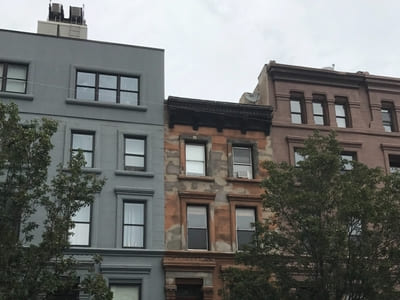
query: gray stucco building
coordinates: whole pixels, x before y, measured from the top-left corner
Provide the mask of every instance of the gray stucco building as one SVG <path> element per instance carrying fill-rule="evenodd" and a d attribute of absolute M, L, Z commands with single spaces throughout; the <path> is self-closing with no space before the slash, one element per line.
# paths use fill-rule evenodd
<path fill-rule="evenodd" d="M 138 299 L 164 299 L 164 281 L 161 260 L 163 255 L 164 239 L 163 128 L 164 72 L 164 50 L 141 47 L 4 30 L 0 30 L 0 100 L 7 103 L 12 101 L 18 104 L 22 119 L 48 117 L 59 121 L 59 128 L 53 139 L 52 164 L 49 174 L 54 174 L 57 164 L 62 163 L 65 167 L 75 149 L 83 149 L 87 164 L 85 170 L 107 178 L 107 182 L 91 207 L 80 212 L 76 217 L 75 235 L 71 238 L 71 251 L 85 263 L 94 254 L 100 254 L 103 258 L 101 270 L 116 294 L 128 292 L 138 295 Z M 80 300 L 88 297 L 81 294 Z M 84 266 L 80 272 L 85 272 Z"/>

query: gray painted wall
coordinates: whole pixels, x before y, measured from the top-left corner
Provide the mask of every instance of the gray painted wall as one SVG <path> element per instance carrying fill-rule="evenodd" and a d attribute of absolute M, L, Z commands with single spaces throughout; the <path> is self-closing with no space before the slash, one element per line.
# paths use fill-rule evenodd
<path fill-rule="evenodd" d="M 60 163 L 66 166 L 70 156 L 71 130 L 89 130 L 95 132 L 95 151 L 94 168 L 86 171 L 96 173 L 107 178 L 106 184 L 92 207 L 91 232 L 91 244 L 90 248 L 74 247 L 71 251 L 80 255 L 85 261 L 93 253 L 100 253 L 104 258 L 102 270 L 105 276 L 115 282 L 142 282 L 142 299 L 164 299 L 164 280 L 161 262 L 164 244 L 164 195 L 163 172 L 163 109 L 164 87 L 164 50 L 84 40 L 78 40 L 11 31 L 0 30 L 0 61 L 29 64 L 27 94 L 17 94 L 0 92 L 0 100 L 4 102 L 12 101 L 18 104 L 22 118 L 29 119 L 46 116 L 59 121 L 59 129 L 53 138 L 52 165 L 50 169 L 50 176 L 54 174 L 56 165 Z M 134 106 L 83 101 L 75 99 L 76 69 L 82 70 L 140 76 L 140 106 Z M 122 248 L 122 202 L 125 198 L 146 202 L 145 225 L 145 249 L 130 249 Z M 146 136 L 147 140 L 146 167 L 146 172 L 123 171 L 123 134 Z"/>

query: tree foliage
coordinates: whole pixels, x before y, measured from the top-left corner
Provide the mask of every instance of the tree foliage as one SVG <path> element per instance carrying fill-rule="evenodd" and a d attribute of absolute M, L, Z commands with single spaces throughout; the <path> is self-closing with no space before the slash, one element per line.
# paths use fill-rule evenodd
<path fill-rule="evenodd" d="M 256 226 L 256 232 L 252 245 L 237 255 L 238 262 L 248 266 L 246 272 L 252 272 L 253 276 L 241 277 L 241 285 L 253 287 L 248 293 L 254 299 L 399 299 L 400 211 L 400 174 L 385 175 L 380 168 L 371 168 L 354 161 L 350 162 L 342 159 L 341 154 L 343 150 L 337 140 L 334 131 L 327 136 L 316 133 L 305 141 L 304 146 L 300 151 L 304 158 L 297 167 L 284 163 L 265 162 L 265 166 L 270 175 L 262 182 L 265 189 L 263 205 L 271 217 Z M 224 277 L 228 288 L 226 299 L 243 299 L 233 282 L 243 271 L 239 269 L 233 269 Z M 264 294 L 260 296 L 256 282 L 264 282 Z M 344 167 L 351 163 L 351 168 Z"/>
<path fill-rule="evenodd" d="M 83 173 L 84 160 L 82 154 L 72 158 L 66 171 L 60 164 L 55 178 L 48 178 L 48 169 L 51 163 L 50 152 L 53 147 L 50 139 L 57 129 L 57 122 L 49 119 L 22 121 L 19 116 L 17 106 L 13 104 L 7 105 L 0 103 L 0 299 L 50 299 L 55 293 L 76 288 L 77 279 L 74 268 L 76 262 L 73 257 L 64 254 L 69 247 L 68 236 L 74 225 L 70 218 L 81 208 L 92 204 L 96 193 L 101 191 L 104 181 L 91 174 Z M 96 299 L 111 299 L 112 295 L 105 283 L 93 275 L 87 281 L 85 286 L 90 286 L 91 278 L 97 279 L 97 290 L 87 289 L 92 295 L 103 294 L 104 296 Z"/>

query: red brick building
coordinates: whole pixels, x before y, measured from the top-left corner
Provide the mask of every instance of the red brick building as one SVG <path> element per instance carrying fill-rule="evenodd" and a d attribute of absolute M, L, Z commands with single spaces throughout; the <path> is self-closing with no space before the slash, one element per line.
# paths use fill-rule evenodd
<path fill-rule="evenodd" d="M 278 162 L 285 161 L 295 164 L 296 159 L 301 159 L 296 153 L 296 149 L 302 147 L 304 139 L 317 129 L 324 133 L 334 129 L 344 149 L 343 155 L 348 159 L 355 159 L 371 167 L 382 167 L 386 173 L 395 170 L 400 167 L 400 134 L 399 129 L 400 107 L 400 79 L 387 77 L 370 75 L 366 72 L 348 73 L 331 70 L 310 68 L 279 64 L 273 61 L 264 66 L 258 78 L 258 83 L 253 93 L 245 93 L 241 99 L 240 103 L 254 103 L 262 105 L 272 106 L 274 114 L 271 131 L 271 143 L 273 151 L 273 159 Z"/>
<path fill-rule="evenodd" d="M 264 217 L 261 201 L 263 191 L 260 187 L 261 179 L 266 176 L 266 170 L 261 167 L 262 161 L 271 160 L 271 148 L 269 134 L 272 116 L 271 107 L 169 97 L 165 105 L 165 228 L 166 254 L 163 261 L 165 276 L 166 299 L 220 299 L 219 292 L 222 288 L 221 271 L 234 263 L 234 253 L 249 241 L 254 230 L 251 223 Z"/>

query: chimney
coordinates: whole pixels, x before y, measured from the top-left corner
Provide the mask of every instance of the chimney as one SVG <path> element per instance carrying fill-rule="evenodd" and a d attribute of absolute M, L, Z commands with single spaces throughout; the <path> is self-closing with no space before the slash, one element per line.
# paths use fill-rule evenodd
<path fill-rule="evenodd" d="M 86 22 L 84 18 L 84 11 L 83 7 L 79 7 L 69 6 L 69 19 L 64 14 L 63 5 L 58 3 L 49 3 L 49 12 L 47 21 L 38 21 L 37 33 L 40 34 L 50 35 L 60 37 L 64 37 L 80 39 L 87 39 L 87 29 Z"/>

